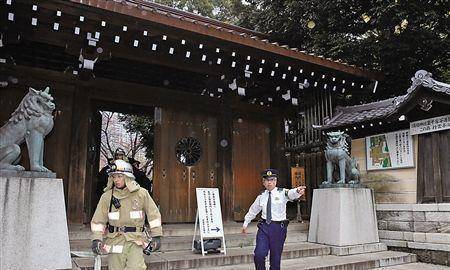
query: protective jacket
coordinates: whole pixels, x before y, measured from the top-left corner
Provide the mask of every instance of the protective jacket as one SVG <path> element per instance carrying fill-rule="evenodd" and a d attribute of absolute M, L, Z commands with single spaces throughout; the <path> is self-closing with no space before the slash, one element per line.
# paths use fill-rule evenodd
<path fill-rule="evenodd" d="M 122 189 L 112 188 L 112 181 L 109 181 L 104 193 L 101 197 L 91 222 L 92 239 L 104 240 L 106 250 L 110 253 L 121 253 L 122 248 L 126 241 L 132 241 L 139 245 L 144 246 L 149 242 L 143 230 L 146 215 L 148 220 L 152 236 L 162 236 L 161 215 L 155 203 L 146 189 L 142 188 L 133 179 L 126 179 L 126 187 Z M 116 208 L 111 202 L 112 195 L 120 201 L 120 207 Z"/>

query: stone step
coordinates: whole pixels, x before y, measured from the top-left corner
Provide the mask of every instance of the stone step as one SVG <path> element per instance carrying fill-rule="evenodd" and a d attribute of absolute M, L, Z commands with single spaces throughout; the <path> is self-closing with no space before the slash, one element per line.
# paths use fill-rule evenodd
<path fill-rule="evenodd" d="M 281 269 L 286 270 L 341 270 L 370 269 L 381 266 L 385 267 L 414 262 L 416 261 L 416 256 L 413 254 L 391 251 L 383 251 L 381 252 L 342 256 L 329 255 L 312 257 L 307 257 L 282 260 Z M 255 269 L 253 262 L 246 264 L 226 266 L 209 267 L 208 270 L 250 270 Z M 269 268 L 269 262 L 267 262 L 266 267 Z M 203 269 L 201 268 L 190 268 L 193 269 Z M 400 268 L 404 270 L 409 268 Z"/>
<path fill-rule="evenodd" d="M 179 251 L 155 253 L 149 256 L 146 256 L 146 262 L 149 268 L 153 270 L 189 269 L 201 268 L 206 269 L 211 269 L 214 267 L 219 267 L 216 269 L 221 269 L 226 266 L 236 267 L 241 264 L 248 264 L 253 262 L 253 247 L 245 247 L 241 248 L 229 248 L 226 255 L 222 254 L 212 254 L 205 256 L 197 254 L 193 254 L 192 251 Z M 287 243 L 283 251 L 283 260 L 287 260 L 295 258 L 301 258 L 315 256 L 324 256 L 330 254 L 330 248 L 323 245 L 308 243 Z M 75 269 L 85 270 L 89 270 L 93 269 L 94 258 L 72 258 L 77 268 Z M 107 261 L 106 256 L 102 261 L 102 269 L 106 269 Z M 236 268 L 228 268 L 232 269 Z"/>
<path fill-rule="evenodd" d="M 161 250 L 164 251 L 191 250 L 192 242 L 192 235 L 188 235 L 186 236 L 164 236 L 162 239 L 162 245 Z M 231 234 L 225 235 L 226 246 L 230 248 L 233 247 L 237 247 L 254 246 L 256 243 L 256 234 L 252 233 L 244 234 L 241 233 L 237 234 Z M 70 249 L 73 251 L 89 251 L 91 248 L 91 239 L 80 239 L 78 240 L 70 240 Z M 286 243 L 298 243 L 307 241 L 307 232 L 297 231 L 288 231 Z"/>
<path fill-rule="evenodd" d="M 194 232 L 194 224 L 190 223 L 183 223 L 181 224 L 163 224 L 163 233 L 165 237 L 170 236 L 185 236 L 189 235 L 193 236 Z M 91 234 L 90 227 L 86 225 L 69 225 L 69 240 L 91 239 Z M 241 233 L 242 227 L 242 223 L 234 222 L 224 222 L 224 228 L 225 234 L 237 234 Z M 305 222 L 301 223 L 296 221 L 291 221 L 288 227 L 288 231 L 308 231 L 309 223 Z M 257 229 L 256 222 L 252 222 L 247 229 L 248 233 L 256 233 Z"/>
<path fill-rule="evenodd" d="M 450 270 L 450 267 L 446 266 L 429 264 L 423 263 L 408 263 L 410 264 L 405 264 L 393 266 L 389 266 L 377 268 L 373 268 L 372 270 Z"/>

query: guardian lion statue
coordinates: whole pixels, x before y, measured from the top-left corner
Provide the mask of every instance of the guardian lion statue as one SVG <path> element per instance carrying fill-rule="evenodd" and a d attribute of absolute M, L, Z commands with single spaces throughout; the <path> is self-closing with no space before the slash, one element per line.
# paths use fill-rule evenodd
<path fill-rule="evenodd" d="M 359 184 L 360 179 L 360 173 L 355 159 L 350 158 L 348 150 L 348 145 L 346 141 L 346 136 L 343 132 L 337 131 L 339 132 L 331 132 L 327 133 L 328 138 L 326 147 L 325 151 L 327 174 L 326 182 L 325 180 L 321 185 L 330 185 L 335 181 L 339 184 Z"/>
<path fill-rule="evenodd" d="M 12 113 L 11 117 L 5 125 L 0 128 L 0 170 L 13 170 L 20 171 L 25 170 L 23 166 L 18 165 L 20 158 L 20 144 L 26 141 L 29 157 L 31 171 L 47 172 L 51 171 L 43 166 L 44 142 L 45 136 L 52 130 L 54 123 L 52 113 L 55 108 L 53 101 L 53 97 L 49 94 L 49 86 L 43 91 L 36 90 L 30 87 L 28 92 L 21 102 L 16 110 Z"/>

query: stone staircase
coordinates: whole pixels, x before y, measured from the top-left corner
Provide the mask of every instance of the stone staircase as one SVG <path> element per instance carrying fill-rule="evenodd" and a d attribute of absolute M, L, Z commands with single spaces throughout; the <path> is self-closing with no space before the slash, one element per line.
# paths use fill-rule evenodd
<path fill-rule="evenodd" d="M 227 247 L 227 254 L 210 254 L 206 256 L 195 254 L 191 251 L 191 243 L 194 230 L 193 224 L 179 224 L 165 225 L 161 251 L 145 257 L 150 270 L 189 269 L 214 269 L 235 270 L 254 269 L 253 262 L 253 254 L 256 232 L 256 224 L 252 223 L 249 227 L 246 235 L 241 234 L 241 223 L 224 223 Z M 417 255 L 399 252 L 385 251 L 342 256 L 331 255 L 332 251 L 330 247 L 306 242 L 307 238 L 308 223 L 292 222 L 288 228 L 288 233 L 282 259 L 282 269 L 337 269 L 341 270 L 348 269 L 370 269 L 380 267 L 388 267 L 410 263 L 414 263 Z M 73 257 L 73 269 L 82 270 L 93 269 L 94 260 L 90 251 L 90 236 L 89 229 L 82 226 L 77 227 L 71 226 L 69 230 L 70 243 L 72 254 L 82 254 L 82 257 Z M 102 257 L 102 269 L 107 269 L 107 257 Z"/>
<path fill-rule="evenodd" d="M 171 224 L 164 226 L 161 251 L 163 252 L 176 251 L 182 251 L 191 250 L 192 240 L 194 232 L 194 224 Z M 254 246 L 256 241 L 256 224 L 251 224 L 248 229 L 248 234 L 241 234 L 241 224 L 232 222 L 234 223 L 225 223 L 224 226 L 226 238 L 226 248 Z M 78 251 L 87 252 L 91 250 L 90 232 L 89 229 L 84 226 L 79 226 L 75 227 L 71 226 L 69 233 L 71 251 Z M 286 243 L 290 243 L 307 242 L 307 235 L 308 223 L 291 223 L 288 228 L 288 233 Z"/>
<path fill-rule="evenodd" d="M 313 269 L 317 270 L 334 269 L 370 269 L 382 266 L 394 266 L 400 264 L 415 262 L 416 258 L 414 254 L 408 254 L 390 251 L 379 252 L 342 256 L 329 255 L 325 254 L 321 256 L 308 256 L 282 260 L 281 269 L 285 270 L 300 270 Z M 253 264 L 244 264 L 242 265 L 235 265 L 223 267 L 224 266 L 216 267 L 207 268 L 213 270 L 246 270 L 255 269 Z"/>

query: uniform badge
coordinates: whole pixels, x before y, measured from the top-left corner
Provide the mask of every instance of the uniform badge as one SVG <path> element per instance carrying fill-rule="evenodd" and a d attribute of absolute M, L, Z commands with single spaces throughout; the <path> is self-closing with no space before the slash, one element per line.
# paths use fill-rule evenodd
<path fill-rule="evenodd" d="M 272 174 L 272 172 L 271 171 L 267 171 L 266 175 L 267 173 L 267 176 L 271 176 Z"/>
<path fill-rule="evenodd" d="M 276 201 L 280 200 L 279 197 L 275 197 L 274 200 Z"/>
<path fill-rule="evenodd" d="M 138 199 L 133 199 L 132 205 L 132 209 L 134 210 L 138 210 L 139 208 L 139 204 Z"/>

